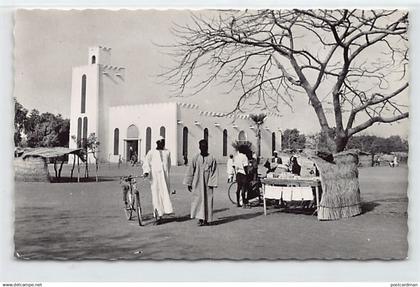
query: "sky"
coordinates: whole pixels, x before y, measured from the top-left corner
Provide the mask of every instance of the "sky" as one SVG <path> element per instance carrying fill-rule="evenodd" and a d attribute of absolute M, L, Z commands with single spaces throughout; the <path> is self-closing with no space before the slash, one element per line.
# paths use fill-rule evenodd
<path fill-rule="evenodd" d="M 157 75 L 165 71 L 164 67 L 171 63 L 172 59 L 160 45 L 171 44 L 175 40 L 170 30 L 174 23 L 180 24 L 189 23 L 190 11 L 160 10 L 135 11 L 123 10 L 118 11 L 96 10 L 71 10 L 67 11 L 49 10 L 19 10 L 15 18 L 15 43 L 14 64 L 15 72 L 14 95 L 21 104 L 29 110 L 34 108 L 44 112 L 60 113 L 65 117 L 69 117 L 70 111 L 71 78 L 72 67 L 88 64 L 88 47 L 100 45 L 112 48 L 111 65 L 126 67 L 126 82 L 124 92 L 120 100 L 120 104 L 136 104 L 173 101 L 196 103 L 203 110 L 227 112 L 233 109 L 239 95 L 234 92 L 227 95 L 222 93 L 222 87 L 212 86 L 198 95 L 191 97 L 174 98 L 170 91 L 173 87 L 161 82 Z M 296 128 L 308 135 L 319 131 L 319 123 L 306 98 L 295 98 L 293 112 L 286 106 L 280 108 L 282 114 L 281 123 L 282 128 Z M 398 123 L 377 125 L 366 130 L 365 134 L 373 134 L 382 136 L 399 135 L 407 138 L 409 121 L 405 120 Z"/>

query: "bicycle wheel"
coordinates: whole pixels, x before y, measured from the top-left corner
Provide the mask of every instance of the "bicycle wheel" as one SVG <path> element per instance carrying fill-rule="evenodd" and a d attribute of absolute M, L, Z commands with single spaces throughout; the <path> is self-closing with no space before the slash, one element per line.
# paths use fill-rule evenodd
<path fill-rule="evenodd" d="M 235 181 L 231 183 L 228 190 L 228 195 L 229 199 L 232 203 L 236 205 L 237 203 L 236 197 L 237 185 L 236 181 Z"/>
<path fill-rule="evenodd" d="M 143 225 L 142 215 L 142 211 L 141 208 L 139 192 L 137 190 L 135 194 L 136 202 L 135 206 L 138 222 L 140 227 L 141 226 Z"/>
<path fill-rule="evenodd" d="M 132 193 L 130 190 L 127 194 L 127 203 L 125 205 L 125 213 L 127 220 L 131 220 L 132 216 L 133 208 L 133 198 Z"/>

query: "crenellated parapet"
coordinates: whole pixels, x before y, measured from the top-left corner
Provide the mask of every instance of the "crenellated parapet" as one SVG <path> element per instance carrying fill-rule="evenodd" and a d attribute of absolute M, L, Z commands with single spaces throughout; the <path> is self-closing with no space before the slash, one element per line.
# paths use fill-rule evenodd
<path fill-rule="evenodd" d="M 125 79 L 125 68 L 123 67 L 114 66 L 110 65 L 100 65 L 101 69 L 101 74 L 114 80 L 115 81 L 124 81 Z"/>

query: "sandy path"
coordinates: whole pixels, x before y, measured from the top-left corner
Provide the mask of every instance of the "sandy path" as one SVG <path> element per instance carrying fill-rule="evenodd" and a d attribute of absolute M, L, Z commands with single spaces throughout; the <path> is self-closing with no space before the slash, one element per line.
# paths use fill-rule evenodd
<path fill-rule="evenodd" d="M 330 222 L 320 222 L 313 216 L 280 212 L 276 209 L 271 209 L 268 216 L 264 217 L 262 207 L 247 209 L 236 208 L 228 200 L 224 177 L 215 195 L 215 226 L 197 228 L 196 221 L 189 219 L 189 209 L 190 195 L 181 184 L 184 167 L 176 167 L 172 175 L 172 186 L 177 192 L 172 198 L 177 217 L 169 218 L 167 223 L 159 226 L 151 225 L 151 197 L 148 182 L 141 182 L 141 194 L 147 225 L 140 228 L 135 221 L 129 222 L 125 219 L 122 209 L 118 175 L 139 173 L 131 167 L 119 169 L 104 167 L 102 171 L 105 181 L 98 183 L 16 183 L 16 208 L 15 237 L 16 251 L 21 258 L 40 259 L 184 259 L 264 259 L 357 258 L 365 259 L 380 258 L 405 258 L 408 248 L 406 239 L 407 229 L 407 167 L 392 168 L 386 167 L 360 169 L 360 180 L 365 213 L 353 218 Z"/>

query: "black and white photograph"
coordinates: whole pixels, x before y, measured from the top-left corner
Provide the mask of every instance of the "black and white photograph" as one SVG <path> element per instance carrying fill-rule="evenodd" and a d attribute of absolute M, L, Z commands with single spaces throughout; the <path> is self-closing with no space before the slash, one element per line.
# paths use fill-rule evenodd
<path fill-rule="evenodd" d="M 315 259 L 404 260 L 408 258 L 408 182 L 410 87 L 409 54 L 409 11 L 402 9 L 301 9 L 118 10 L 96 9 L 63 10 L 53 9 L 17 9 L 14 18 L 14 82 L 13 86 L 14 118 L 14 255 L 16 260 L 307 260 Z"/>

